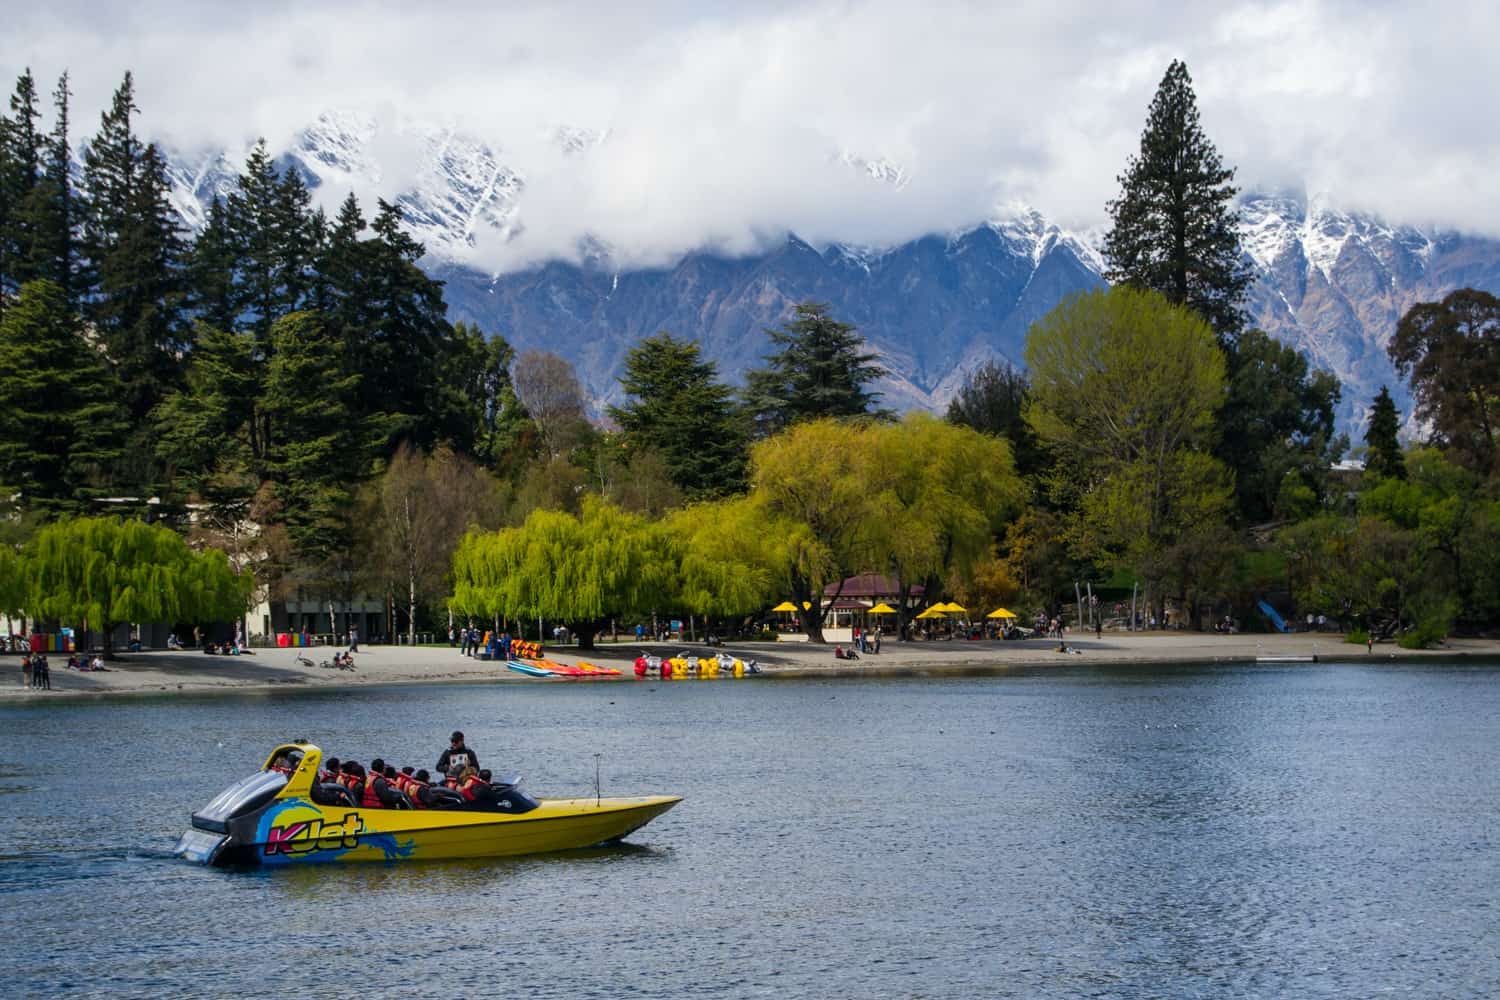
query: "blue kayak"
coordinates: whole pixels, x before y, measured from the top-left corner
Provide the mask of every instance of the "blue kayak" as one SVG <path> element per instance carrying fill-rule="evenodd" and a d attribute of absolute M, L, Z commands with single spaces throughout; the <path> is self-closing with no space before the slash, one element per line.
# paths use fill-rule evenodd
<path fill-rule="evenodd" d="M 551 671 L 537 666 L 514 660 L 512 660 L 507 663 L 508 668 L 514 671 L 532 676 L 541 677 L 550 677 L 557 676 Z"/>

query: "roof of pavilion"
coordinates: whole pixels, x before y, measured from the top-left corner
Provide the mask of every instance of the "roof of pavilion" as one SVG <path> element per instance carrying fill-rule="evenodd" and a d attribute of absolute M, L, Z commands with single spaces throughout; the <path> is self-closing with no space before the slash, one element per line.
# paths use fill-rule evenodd
<path fill-rule="evenodd" d="M 839 583 L 832 583 L 824 587 L 824 596 L 831 596 L 837 593 L 840 598 L 870 598 L 900 600 L 900 588 L 895 578 L 877 574 L 861 574 L 844 580 L 841 588 Z M 920 585 L 913 585 L 910 590 L 910 596 L 914 598 L 925 596 L 925 588 Z"/>

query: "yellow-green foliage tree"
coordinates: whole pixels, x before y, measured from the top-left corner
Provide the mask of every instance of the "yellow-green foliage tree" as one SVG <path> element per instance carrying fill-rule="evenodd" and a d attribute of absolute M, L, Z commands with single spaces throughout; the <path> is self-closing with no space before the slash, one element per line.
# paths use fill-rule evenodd
<path fill-rule="evenodd" d="M 1024 493 L 1005 440 L 914 413 L 896 424 L 823 420 L 798 425 L 756 445 L 752 455 L 752 499 L 761 504 L 773 520 L 790 527 L 778 532 L 780 543 L 789 546 L 788 590 L 793 603 L 812 606 L 800 615 L 811 640 L 821 642 L 821 600 L 826 585 L 858 572 L 894 574 L 905 593 L 920 582 L 934 589 L 954 574 L 967 579 L 976 563 L 990 552 L 995 532 L 1019 510 Z"/>
<path fill-rule="evenodd" d="M 1188 532 L 1223 522 L 1231 507 L 1233 483 L 1229 472 L 1208 454 L 1215 414 L 1226 393 L 1225 361 L 1209 325 L 1195 313 L 1155 293 L 1123 286 L 1071 297 L 1034 325 L 1028 337 L 1025 356 L 1033 380 L 1027 412 L 1028 422 L 1060 459 L 1061 471 L 1078 500 L 1079 513 L 1073 534 L 1077 554 L 1130 567 L 1164 585 L 1165 566 L 1183 564 L 1161 558 Z M 1176 580 L 1183 593 L 1195 589 Z"/>
<path fill-rule="evenodd" d="M 800 526 L 792 547 L 788 584 L 793 604 L 807 609 L 797 613 L 810 641 L 822 642 L 822 598 L 824 585 L 866 568 L 875 555 L 880 513 L 869 488 L 870 436 L 864 425 L 827 418 L 798 424 L 753 446 L 751 458 L 752 493 L 773 519 Z"/>
<path fill-rule="evenodd" d="M 874 549 L 868 568 L 894 575 L 901 589 L 898 628 L 906 623 L 908 597 L 914 585 L 922 584 L 930 594 L 947 584 L 971 581 L 976 564 L 991 556 L 996 533 L 1022 509 L 1025 490 L 1015 471 L 1011 449 L 1004 439 L 942 421 L 926 414 L 910 413 L 900 423 L 867 427 L 867 460 L 859 466 L 867 475 L 874 508 Z"/>
<path fill-rule="evenodd" d="M 807 527 L 773 517 L 758 497 L 741 497 L 728 500 L 695 504 L 672 513 L 662 522 L 673 556 L 672 605 L 711 619 L 751 614 L 774 602 L 791 584 L 791 571 L 797 552 L 809 544 Z"/>
<path fill-rule="evenodd" d="M 19 559 L 14 549 L 0 542 L 0 613 L 9 616 L 21 613 L 24 605 L 24 589 Z"/>
<path fill-rule="evenodd" d="M 111 631 L 120 624 L 139 622 L 169 623 L 227 621 L 245 612 L 252 587 L 250 575 L 233 571 L 224 552 L 212 548 L 195 553 L 178 534 L 163 526 L 105 517 L 63 519 L 40 530 L 27 544 L 21 556 L 25 608 L 35 618 L 99 628 L 105 635 L 105 655 L 113 655 Z"/>
<path fill-rule="evenodd" d="M 534 510 L 521 526 L 493 532 L 469 532 L 460 543 L 455 554 L 453 607 L 463 613 L 526 620 L 537 618 L 564 622 L 577 635 L 581 648 L 593 648 L 593 639 L 606 619 L 648 612 L 665 599 L 674 570 L 659 526 L 596 497 L 587 496 L 580 514 L 545 510 Z"/>

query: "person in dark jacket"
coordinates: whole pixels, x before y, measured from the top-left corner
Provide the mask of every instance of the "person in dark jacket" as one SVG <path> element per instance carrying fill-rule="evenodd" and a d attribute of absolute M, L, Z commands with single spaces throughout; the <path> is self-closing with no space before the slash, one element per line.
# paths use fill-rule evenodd
<path fill-rule="evenodd" d="M 477 754 L 465 744 L 464 734 L 460 731 L 454 731 L 450 738 L 450 746 L 442 752 L 436 766 L 438 772 L 447 776 L 455 776 L 466 767 L 478 768 L 479 763 Z"/>
<path fill-rule="evenodd" d="M 400 804 L 401 796 L 390 784 L 385 775 L 385 762 L 377 757 L 372 762 L 362 790 L 360 804 L 362 808 L 373 808 L 392 807 Z"/>

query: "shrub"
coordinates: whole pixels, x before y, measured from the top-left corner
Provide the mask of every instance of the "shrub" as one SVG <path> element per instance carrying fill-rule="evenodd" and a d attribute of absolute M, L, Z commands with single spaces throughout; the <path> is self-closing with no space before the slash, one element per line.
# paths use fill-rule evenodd
<path fill-rule="evenodd" d="M 1398 645 L 1404 649 L 1424 649 L 1441 642 L 1447 633 L 1446 625 L 1441 621 L 1428 620 L 1419 623 L 1398 638 Z"/>
<path fill-rule="evenodd" d="M 1347 633 L 1344 640 L 1347 644 L 1364 645 L 1368 643 L 1369 639 L 1369 634 L 1367 630 L 1359 629 L 1354 629 Z"/>

